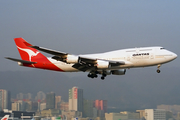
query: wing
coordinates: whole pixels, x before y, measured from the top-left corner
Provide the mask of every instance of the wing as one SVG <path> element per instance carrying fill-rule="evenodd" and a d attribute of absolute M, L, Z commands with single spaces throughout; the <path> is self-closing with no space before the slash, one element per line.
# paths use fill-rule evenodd
<path fill-rule="evenodd" d="M 37 46 L 29 46 L 31 47 L 44 52 L 54 55 L 52 58 L 58 60 L 56 61 L 60 61 L 68 63 L 73 64 L 73 66 L 71 66 L 81 71 L 94 70 L 98 69 L 98 67 L 102 69 L 106 69 L 113 66 L 125 65 L 125 62 L 123 61 L 114 61 L 101 59 L 90 57 L 80 56 L 82 55 L 77 56 L 73 55 L 75 56 L 70 55 L 67 53 L 53 50 Z"/>
<path fill-rule="evenodd" d="M 125 62 L 123 61 L 113 61 L 101 59 L 96 58 L 84 57 L 79 56 L 79 62 L 74 64 L 75 65 L 71 66 L 77 69 L 82 71 L 93 70 L 98 68 L 98 66 L 99 64 L 100 68 L 101 68 L 100 64 L 101 65 L 103 66 L 102 68 L 102 70 L 104 66 L 105 67 L 105 70 L 107 66 L 108 68 L 114 66 L 125 65 Z"/>
<path fill-rule="evenodd" d="M 65 62 L 65 61 L 67 57 L 68 53 L 58 51 L 45 48 L 37 46 L 28 46 L 34 48 L 41 51 L 54 55 L 56 55 L 51 58 L 55 59 L 56 59 L 56 60 Z"/>

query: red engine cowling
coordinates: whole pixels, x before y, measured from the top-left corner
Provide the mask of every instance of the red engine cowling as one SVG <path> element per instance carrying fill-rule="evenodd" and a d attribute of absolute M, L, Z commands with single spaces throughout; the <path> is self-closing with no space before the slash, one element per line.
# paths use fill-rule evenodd
<path fill-rule="evenodd" d="M 126 71 L 126 69 L 121 69 L 119 70 L 113 70 L 110 72 L 114 75 L 125 75 Z"/>

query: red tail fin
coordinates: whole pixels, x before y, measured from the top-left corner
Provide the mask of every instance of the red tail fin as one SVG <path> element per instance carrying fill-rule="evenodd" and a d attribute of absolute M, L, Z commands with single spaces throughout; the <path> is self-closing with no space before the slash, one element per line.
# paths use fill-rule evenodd
<path fill-rule="evenodd" d="M 39 51 L 35 49 L 30 47 L 31 46 L 33 46 L 31 44 L 26 41 L 22 38 L 14 38 L 14 40 L 15 42 L 19 52 L 22 59 L 22 60 L 33 61 L 37 60 L 38 59 L 45 58 L 45 56 L 39 52 Z"/>
<path fill-rule="evenodd" d="M 22 62 L 23 66 L 30 67 L 45 69 L 53 70 L 58 71 L 63 71 L 55 65 L 46 57 L 37 50 L 35 48 L 29 47 L 32 46 L 31 44 L 26 41 L 22 38 L 14 38 L 14 40 L 15 42 L 19 52 L 22 59 L 22 60 L 23 61 L 12 58 L 6 58 L 14 61 L 17 61 Z"/>

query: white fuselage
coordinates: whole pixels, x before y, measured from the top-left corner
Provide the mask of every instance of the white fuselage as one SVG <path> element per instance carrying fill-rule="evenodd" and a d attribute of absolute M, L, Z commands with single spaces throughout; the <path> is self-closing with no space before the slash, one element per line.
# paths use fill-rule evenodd
<path fill-rule="evenodd" d="M 108 52 L 95 54 L 80 55 L 78 56 L 84 57 L 100 59 L 104 60 L 115 61 L 124 61 L 125 63 L 125 65 L 121 65 L 113 67 L 112 66 L 106 69 L 107 70 L 113 70 L 130 68 L 139 67 L 143 67 L 159 65 L 169 62 L 175 59 L 177 56 L 176 54 L 161 47 L 143 47 L 141 48 L 137 48 L 125 49 Z M 79 71 L 71 66 L 74 64 L 68 64 L 64 62 L 54 60 L 54 59 L 49 58 L 50 61 L 58 67 L 62 69 L 63 71 L 68 72 L 74 72 Z"/>

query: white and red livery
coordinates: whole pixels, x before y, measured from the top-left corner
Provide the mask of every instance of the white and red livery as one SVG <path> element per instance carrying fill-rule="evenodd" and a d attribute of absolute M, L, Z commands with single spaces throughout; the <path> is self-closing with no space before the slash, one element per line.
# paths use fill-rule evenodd
<path fill-rule="evenodd" d="M 79 55 L 74 55 L 67 53 L 53 50 L 37 46 L 34 46 L 30 44 L 22 38 L 14 38 L 16 45 L 22 59 L 18 59 L 7 57 L 6 58 L 17 62 L 21 66 L 37 68 L 65 72 L 79 72 L 77 71 L 89 72 L 88 77 L 93 78 L 95 78 L 99 76 L 96 74 L 102 74 L 101 78 L 102 80 L 108 75 L 123 75 L 126 73 L 126 69 L 132 68 L 139 67 L 158 66 L 157 72 L 160 73 L 160 69 L 159 69 L 162 64 L 169 62 L 177 58 L 176 54 L 170 51 L 169 51 L 162 47 L 148 47 L 134 48 L 118 50 L 102 53 L 93 54 Z M 54 56 L 48 57 L 44 56 L 40 51 L 45 52 L 50 54 Z"/>

